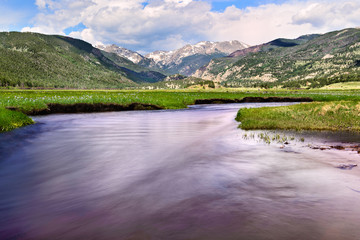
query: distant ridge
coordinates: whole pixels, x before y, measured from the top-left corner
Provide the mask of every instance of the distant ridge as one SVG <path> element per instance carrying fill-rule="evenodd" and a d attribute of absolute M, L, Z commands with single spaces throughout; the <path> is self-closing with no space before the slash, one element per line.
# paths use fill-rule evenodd
<path fill-rule="evenodd" d="M 169 74 L 176 74 L 191 75 L 200 67 L 206 64 L 215 58 L 223 57 L 235 51 L 249 47 L 247 44 L 237 41 L 213 42 L 207 41 L 203 41 L 193 45 L 187 45 L 179 49 L 172 51 L 157 51 L 150 53 L 145 56 L 127 49 L 115 45 L 101 46 L 97 46 L 101 49 L 107 52 L 116 54 L 144 67 L 154 70 Z"/>
<path fill-rule="evenodd" d="M 354 28 L 327 33 L 321 35 L 317 34 L 305 35 L 295 39 L 286 39 L 280 38 L 267 43 L 236 51 L 225 58 L 214 59 L 208 64 L 198 69 L 192 76 L 209 80 L 215 81 L 227 86 L 247 86 L 256 87 L 256 86 L 313 87 L 321 86 L 335 82 L 346 81 L 360 81 L 360 29 Z"/>

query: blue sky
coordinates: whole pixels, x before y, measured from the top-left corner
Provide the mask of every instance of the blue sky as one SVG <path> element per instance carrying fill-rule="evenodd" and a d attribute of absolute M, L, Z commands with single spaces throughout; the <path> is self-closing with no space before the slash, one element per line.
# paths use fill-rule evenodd
<path fill-rule="evenodd" d="M 251 45 L 263 43 L 280 37 L 295 38 L 301 35 L 315 33 L 323 33 L 344 28 L 360 26 L 360 0 L 206 0 L 64 0 L 0 0 L 0 31 L 25 31 L 38 32 L 46 34 L 60 34 L 82 39 L 93 44 L 114 44 L 144 53 L 156 50 L 171 50 L 190 44 L 206 40 L 215 41 L 238 40 Z"/>
<path fill-rule="evenodd" d="M 2 27 L 7 27 L 8 30 L 19 31 L 24 27 L 29 25 L 29 23 L 31 20 L 38 12 L 36 5 L 34 0 L 0 0 L 0 8 L 2 13 L 4 13 L 8 12 L 12 14 L 17 13 L 18 17 L 12 21 L 12 23 Z M 2 22 L 1 20 L 0 23 Z"/>

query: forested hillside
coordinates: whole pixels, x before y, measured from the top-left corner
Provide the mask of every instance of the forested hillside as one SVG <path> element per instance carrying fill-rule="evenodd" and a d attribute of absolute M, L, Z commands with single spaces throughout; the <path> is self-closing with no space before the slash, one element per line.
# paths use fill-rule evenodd
<path fill-rule="evenodd" d="M 101 51 L 85 41 L 62 36 L 48 35 L 33 33 L 4 32 L 0 34 L 0 86 L 34 87 L 77 88 L 119 88 L 137 86 L 136 82 L 154 82 L 164 79 L 164 75 L 156 73 L 145 74 L 131 70 L 117 64 L 104 55 Z"/>
<path fill-rule="evenodd" d="M 213 60 L 207 65 L 198 70 L 195 76 L 220 82 L 224 85 L 231 86 L 262 86 L 269 87 L 273 86 L 294 87 L 306 86 L 309 87 L 317 87 L 336 82 L 352 81 L 356 81 L 360 80 L 360 29 L 345 29 L 345 30 L 333 32 L 322 35 L 306 35 L 294 40 L 290 39 L 278 39 L 271 42 L 233 53 L 229 57 Z"/>

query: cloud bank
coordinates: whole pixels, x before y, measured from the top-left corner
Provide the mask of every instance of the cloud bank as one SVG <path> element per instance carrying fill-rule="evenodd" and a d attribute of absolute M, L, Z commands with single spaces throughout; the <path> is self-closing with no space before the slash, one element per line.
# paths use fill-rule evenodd
<path fill-rule="evenodd" d="M 73 29 L 80 25 L 84 27 L 72 31 L 68 35 L 88 41 L 94 44 L 107 44 L 114 43 L 135 50 L 146 52 L 157 50 L 171 50 L 182 46 L 187 43 L 193 43 L 204 40 L 218 41 L 231 40 L 239 40 L 252 45 L 266 42 L 279 37 L 295 38 L 303 34 L 316 33 L 323 33 L 344 28 L 360 26 L 360 0 L 332 1 L 315 0 L 287 1 L 280 4 L 267 4 L 256 7 L 249 7 L 245 9 L 240 9 L 234 6 L 229 6 L 222 12 L 216 12 L 212 11 L 211 1 L 199 0 L 82 0 L 75 1 L 68 0 L 35 0 L 40 13 L 35 17 L 33 26 L 25 27 L 22 31 L 32 31 L 50 34 L 64 34 L 69 28 Z"/>

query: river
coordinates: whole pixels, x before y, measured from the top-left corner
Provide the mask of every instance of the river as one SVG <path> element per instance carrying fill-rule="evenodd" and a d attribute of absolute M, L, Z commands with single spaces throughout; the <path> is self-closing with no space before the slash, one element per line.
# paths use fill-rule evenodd
<path fill-rule="evenodd" d="M 37 124 L 0 135 L 0 240 L 35 239 L 167 239 L 218 239 L 222 240 L 257 239 L 281 240 L 286 239 L 347 240 L 360 239 L 360 172 L 357 166 L 350 171 L 336 168 L 336 164 L 359 163 L 360 157 L 356 152 L 333 150 L 315 150 L 305 146 L 310 141 L 320 144 L 350 137 L 353 142 L 360 142 L 359 135 L 311 133 L 305 133 L 305 142 L 293 140 L 289 145 L 269 144 L 253 139 L 244 138 L 246 132 L 237 128 L 238 124 L 234 119 L 239 107 L 276 106 L 280 103 L 248 104 L 200 105 L 181 110 L 137 111 L 88 114 L 58 114 L 35 118 Z"/>

